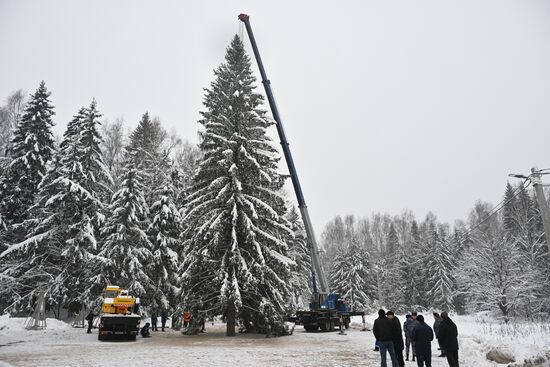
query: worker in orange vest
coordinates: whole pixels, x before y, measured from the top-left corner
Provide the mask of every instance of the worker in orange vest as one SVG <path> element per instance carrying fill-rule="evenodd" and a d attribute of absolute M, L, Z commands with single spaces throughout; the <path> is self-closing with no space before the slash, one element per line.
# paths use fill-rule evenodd
<path fill-rule="evenodd" d="M 184 327 L 188 327 L 190 324 L 191 317 L 192 315 L 190 311 L 189 310 L 185 310 L 183 314 L 183 325 Z"/>

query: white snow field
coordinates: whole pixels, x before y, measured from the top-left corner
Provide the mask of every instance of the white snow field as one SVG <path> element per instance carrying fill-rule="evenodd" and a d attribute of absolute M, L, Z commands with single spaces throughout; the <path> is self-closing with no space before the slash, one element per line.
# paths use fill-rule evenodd
<path fill-rule="evenodd" d="M 111 366 L 119 365 L 140 366 L 158 365 L 163 366 L 330 366 L 380 366 L 379 353 L 373 351 L 374 339 L 371 331 L 361 332 L 360 318 L 355 318 L 350 329 L 346 331 L 346 335 L 340 335 L 336 332 L 326 333 L 306 333 L 299 325 L 292 336 L 276 338 L 266 338 L 260 335 L 240 334 L 233 338 L 224 337 L 224 324 L 207 325 L 207 333 L 196 336 L 184 336 L 173 330 L 154 332 L 152 337 L 146 339 L 139 337 L 136 342 L 118 341 L 97 341 L 97 328 L 90 334 L 86 334 L 85 329 L 73 328 L 64 322 L 48 319 L 48 330 L 26 331 L 23 327 L 24 319 L 0 316 L 0 367 L 13 366 Z M 550 352 L 550 329 L 548 324 L 518 324 L 512 327 L 498 325 L 496 321 L 481 321 L 483 316 L 454 316 L 459 329 L 460 365 L 473 367 L 498 366 L 484 357 L 491 347 L 500 347 L 515 355 L 517 362 Z M 432 345 L 434 367 L 447 366 L 446 359 L 437 357 L 437 342 Z M 416 366 L 416 362 L 406 362 L 406 366 Z M 429 324 L 433 323 L 431 315 L 426 317 Z M 370 315 L 367 320 L 372 323 L 375 315 Z M 548 366 L 547 362 L 535 366 Z"/>

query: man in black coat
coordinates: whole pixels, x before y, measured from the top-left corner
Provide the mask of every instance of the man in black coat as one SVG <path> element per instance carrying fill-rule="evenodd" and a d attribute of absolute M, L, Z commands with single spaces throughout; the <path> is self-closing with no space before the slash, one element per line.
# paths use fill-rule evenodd
<path fill-rule="evenodd" d="M 158 320 L 158 316 L 156 311 L 153 311 L 151 315 L 151 330 L 155 332 L 158 331 L 157 324 Z"/>
<path fill-rule="evenodd" d="M 93 312 L 91 309 L 85 319 L 88 323 L 88 326 L 87 333 L 91 333 L 92 332 L 93 324 L 94 317 L 96 316 Z"/>
<path fill-rule="evenodd" d="M 166 322 L 168 319 L 168 314 L 166 310 L 164 308 L 161 313 L 161 329 L 163 333 L 165 330 L 165 326 Z"/>
<path fill-rule="evenodd" d="M 423 367 L 425 362 L 425 367 L 431 367 L 431 342 L 434 338 L 433 329 L 424 322 L 424 318 L 422 315 L 418 315 L 416 319 L 418 323 L 412 331 L 411 337 L 415 344 L 415 348 L 418 367 Z"/>
<path fill-rule="evenodd" d="M 395 316 L 393 311 L 387 311 L 386 315 L 390 321 L 392 321 L 393 326 L 392 333 L 392 339 L 399 367 L 405 367 L 405 362 L 403 358 L 403 352 L 404 348 L 403 335 L 400 320 Z"/>
<path fill-rule="evenodd" d="M 145 338 L 151 336 L 150 333 L 150 323 L 146 323 L 141 329 L 140 332 L 141 336 Z"/>
<path fill-rule="evenodd" d="M 441 347 L 441 343 L 440 343 L 438 334 L 439 332 L 439 325 L 440 325 L 442 321 L 442 317 L 436 312 L 433 313 L 434 318 L 434 322 L 433 329 L 435 336 L 438 340 L 439 348 L 441 352 L 440 356 L 438 357 L 445 357 L 445 353 L 443 348 Z"/>
<path fill-rule="evenodd" d="M 393 342 L 393 333 L 392 335 L 393 327 L 393 323 L 387 318 L 384 310 L 380 309 L 378 312 L 379 316 L 374 322 L 373 331 L 375 337 L 380 351 L 381 357 L 381 367 L 387 367 L 386 360 L 386 351 L 388 351 L 390 355 L 392 362 L 392 367 L 398 367 L 398 365 Z"/>
<path fill-rule="evenodd" d="M 458 335 L 456 324 L 451 320 L 446 312 L 441 312 L 442 320 L 439 326 L 439 342 L 441 346 L 442 350 L 445 350 L 448 362 L 450 367 L 459 367 L 458 356 L 458 349 L 459 349 L 457 337 Z"/>

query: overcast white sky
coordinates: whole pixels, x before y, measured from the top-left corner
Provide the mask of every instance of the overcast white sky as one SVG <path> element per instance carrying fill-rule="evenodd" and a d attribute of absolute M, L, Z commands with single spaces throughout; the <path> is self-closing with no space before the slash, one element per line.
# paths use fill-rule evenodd
<path fill-rule="evenodd" d="M 501 199 L 509 172 L 527 172 L 531 166 L 550 168 L 550 1 L 479 1 L 184 1 L 59 1 L 0 0 L 0 100 L 20 88 L 32 93 L 43 78 L 52 92 L 59 134 L 76 111 L 95 97 L 104 116 L 111 120 L 122 115 L 132 128 L 146 110 L 159 117 L 168 129 L 176 129 L 182 137 L 196 143 L 203 92 L 213 78 L 213 71 L 223 60 L 226 47 L 239 28 L 238 13 L 248 13 L 282 115 L 310 212 L 319 236 L 325 224 L 337 214 L 368 215 L 373 212 L 396 214 L 409 207 L 421 220 L 429 210 L 448 223 L 466 217 L 477 198 L 494 203 Z"/>

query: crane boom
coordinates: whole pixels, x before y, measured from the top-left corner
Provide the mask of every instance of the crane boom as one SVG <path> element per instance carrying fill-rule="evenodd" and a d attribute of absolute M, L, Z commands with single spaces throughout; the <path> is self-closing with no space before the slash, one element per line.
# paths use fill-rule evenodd
<path fill-rule="evenodd" d="M 304 225 L 311 252 L 312 262 L 312 282 L 314 294 L 318 292 L 317 287 L 317 281 L 318 279 L 320 292 L 328 293 L 329 290 L 325 275 L 320 260 L 319 251 L 308 210 L 301 187 L 288 142 L 271 88 L 271 84 L 266 74 L 250 23 L 248 14 L 241 14 L 237 17 L 245 24 L 246 29 L 260 72 L 262 80 L 270 107 L 273 115 L 285 158 L 298 202 L 299 208 Z"/>

